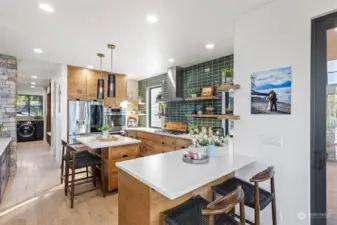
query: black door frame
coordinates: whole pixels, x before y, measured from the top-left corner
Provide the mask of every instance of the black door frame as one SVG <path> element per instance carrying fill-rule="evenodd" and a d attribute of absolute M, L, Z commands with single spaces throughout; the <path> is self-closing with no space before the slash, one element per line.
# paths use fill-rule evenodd
<path fill-rule="evenodd" d="M 310 149 L 311 157 L 311 181 L 310 179 L 311 187 L 311 225 L 326 225 L 327 221 L 326 217 L 321 215 L 326 215 L 327 211 L 326 200 L 327 196 L 326 181 L 326 117 L 327 71 L 327 36 L 326 34 L 327 30 L 337 27 L 337 13 L 334 13 L 312 20 L 312 34 L 311 67 L 311 123 L 310 128 L 311 137 L 310 141 L 311 151 Z"/>

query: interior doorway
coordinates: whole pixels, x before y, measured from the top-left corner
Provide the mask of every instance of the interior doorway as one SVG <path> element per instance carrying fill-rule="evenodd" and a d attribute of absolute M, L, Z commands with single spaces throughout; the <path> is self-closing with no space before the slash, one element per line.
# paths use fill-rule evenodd
<path fill-rule="evenodd" d="M 337 12 L 324 17 L 313 20 L 312 25 L 312 63 L 311 86 L 312 90 L 311 95 L 311 216 L 311 225 L 332 225 L 337 224 Z"/>

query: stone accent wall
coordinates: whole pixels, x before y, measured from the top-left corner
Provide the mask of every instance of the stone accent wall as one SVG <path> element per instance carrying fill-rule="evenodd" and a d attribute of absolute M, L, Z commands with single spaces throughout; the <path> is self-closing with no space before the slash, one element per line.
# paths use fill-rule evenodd
<path fill-rule="evenodd" d="M 14 175 L 16 172 L 16 151 L 17 147 L 16 118 L 16 99 L 17 91 L 16 87 L 17 73 L 17 61 L 15 57 L 0 54 L 0 123 L 4 126 L 0 133 L 0 137 L 12 137 L 11 148 L 11 175 Z"/>

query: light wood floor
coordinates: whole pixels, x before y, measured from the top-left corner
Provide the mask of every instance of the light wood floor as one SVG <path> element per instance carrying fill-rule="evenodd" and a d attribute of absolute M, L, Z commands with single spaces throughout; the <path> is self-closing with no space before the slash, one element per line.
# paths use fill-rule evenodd
<path fill-rule="evenodd" d="M 15 176 L 11 177 L 7 186 L 3 200 L 0 206 L 0 211 L 9 207 L 17 204 L 27 199 L 35 196 L 42 192 L 59 184 L 60 168 L 47 143 L 42 141 L 32 142 L 18 143 L 17 150 L 17 171 Z"/>
<path fill-rule="evenodd" d="M 87 225 L 102 224 L 117 225 L 118 221 L 117 212 L 118 199 L 117 194 L 110 195 L 102 199 L 100 191 L 96 191 L 75 197 L 75 208 L 70 210 L 69 203 L 69 198 L 64 196 L 63 185 L 60 185 L 60 173 L 59 164 L 55 159 L 45 142 L 30 142 L 26 143 L 19 143 L 17 155 L 18 163 L 18 167 L 16 176 L 12 178 L 6 190 L 4 199 L 0 207 L 0 225 L 69 225 L 76 224 Z M 82 187 L 83 189 L 89 187 Z"/>
<path fill-rule="evenodd" d="M 328 225 L 336 225 L 337 223 L 337 162 L 333 162 L 329 161 L 327 163 L 327 210 L 329 214 L 328 215 Z"/>

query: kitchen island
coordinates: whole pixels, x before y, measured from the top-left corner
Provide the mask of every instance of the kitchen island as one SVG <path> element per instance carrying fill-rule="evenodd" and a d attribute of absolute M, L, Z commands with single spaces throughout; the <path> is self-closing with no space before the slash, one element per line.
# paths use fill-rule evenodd
<path fill-rule="evenodd" d="M 119 178 L 118 184 L 119 196 L 119 224 L 128 225 L 163 225 L 163 212 L 176 206 L 184 202 L 194 195 L 198 194 L 211 201 L 211 187 L 225 181 L 234 176 L 236 171 L 256 161 L 255 159 L 240 155 L 225 153 L 212 158 L 208 164 L 201 165 L 187 164 L 182 161 L 182 157 L 186 153 L 186 149 L 178 151 L 155 155 L 124 162 L 117 163 Z"/>
<path fill-rule="evenodd" d="M 134 139 L 117 135 L 113 136 L 118 138 L 118 140 L 112 141 L 101 141 L 97 139 L 97 135 L 93 136 L 81 137 L 76 138 L 76 140 L 91 149 L 95 151 L 99 150 L 102 160 L 103 173 L 105 178 L 106 190 L 111 191 L 118 189 L 118 173 L 117 169 L 115 165 L 118 162 L 126 161 L 127 160 L 134 159 L 140 156 L 139 143 L 140 145 L 141 141 Z"/>

